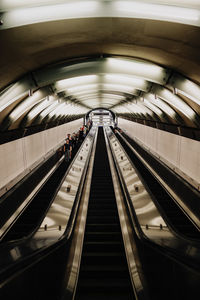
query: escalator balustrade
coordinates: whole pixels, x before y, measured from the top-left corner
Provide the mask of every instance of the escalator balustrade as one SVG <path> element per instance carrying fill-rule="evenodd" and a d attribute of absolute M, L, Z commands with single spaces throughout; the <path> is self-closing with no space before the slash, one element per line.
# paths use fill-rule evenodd
<path fill-rule="evenodd" d="M 128 269 L 122 237 L 112 180 L 108 159 L 103 129 L 100 126 L 98 134 L 93 173 L 92 178 L 90 195 L 88 211 L 81 264 L 75 300 L 91 299 L 127 299 L 125 300 L 134 299 L 134 296 Z"/>

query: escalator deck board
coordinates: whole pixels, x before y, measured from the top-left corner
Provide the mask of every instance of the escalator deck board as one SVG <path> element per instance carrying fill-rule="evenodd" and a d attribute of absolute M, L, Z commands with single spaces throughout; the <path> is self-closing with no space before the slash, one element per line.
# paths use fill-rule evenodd
<path fill-rule="evenodd" d="M 75 300 L 94 299 L 111 299 L 115 300 L 124 299 L 134 299 L 124 248 L 115 198 L 114 188 L 112 182 L 103 130 L 103 129 L 99 127 L 96 149 L 89 202 L 88 211 L 81 264 L 77 289 Z"/>

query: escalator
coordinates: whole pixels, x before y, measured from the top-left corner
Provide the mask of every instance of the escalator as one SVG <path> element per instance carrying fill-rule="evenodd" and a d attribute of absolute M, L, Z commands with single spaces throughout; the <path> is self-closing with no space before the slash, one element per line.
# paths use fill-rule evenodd
<path fill-rule="evenodd" d="M 103 128 L 100 126 L 98 133 L 92 180 L 90 194 L 88 212 L 84 240 L 82 256 L 78 282 L 75 299 L 77 300 L 92 299 L 98 300 L 99 299 L 127 299 L 125 300 L 135 299 L 129 274 L 120 226 L 114 191 L 105 142 Z"/>
<path fill-rule="evenodd" d="M 56 193 L 59 185 L 61 181 L 67 170 L 68 165 L 63 161 L 61 164 L 51 177 L 41 189 L 34 198 L 28 206 L 20 216 L 15 223 L 3 238 L 1 242 L 5 242 L 13 240 L 20 239 L 30 234 L 36 230 L 37 226 L 39 226 L 54 197 L 53 197 Z"/>
<path fill-rule="evenodd" d="M 31 202 L 21 214 L 13 225 L 1 240 L 2 243 L 19 239 L 26 237 L 35 232 L 41 223 L 53 200 L 58 191 L 59 186 L 66 173 L 69 166 L 70 162 L 63 161 L 41 188 L 31 201 Z M 79 143 L 73 151 L 71 160 L 72 160 L 78 151 L 82 143 Z M 21 197 L 21 191 L 18 193 L 18 197 Z"/>
<path fill-rule="evenodd" d="M 103 129 L 99 127 L 96 149 L 86 225 L 81 263 L 79 277 L 75 296 L 75 300 L 93 299 L 98 300 L 107 299 L 124 300 L 135 299 L 127 264 L 119 221 L 112 180 L 104 137 Z M 0 298 L 9 300 L 15 297 L 22 299 L 52 299 L 57 300 L 72 299 L 69 297 L 63 299 L 63 286 L 66 287 L 64 279 L 68 271 L 67 264 L 69 250 L 70 246 L 67 238 L 64 235 L 63 238 L 55 241 L 50 247 L 47 247 L 23 260 L 20 263 L 17 270 L 14 265 L 11 270 L 5 270 L 6 280 L 2 279 L 0 293 Z M 147 288 L 148 298 L 142 298 L 138 297 L 137 299 L 165 300 L 172 299 L 181 299 L 185 300 L 196 299 L 195 296 L 199 290 L 200 275 L 184 266 L 171 259 L 170 255 L 166 255 L 162 249 L 158 249 L 150 241 L 144 241 L 137 237 L 133 230 L 141 264 L 147 283 Z M 26 247 L 22 249 L 17 245 L 16 249 L 11 249 L 10 254 L 14 261 L 17 255 L 23 255 Z M 31 250 L 34 246 L 34 241 L 30 240 Z M 75 276 L 74 268 L 71 275 Z M 3 254 L 1 260 L 5 260 Z"/>
<path fill-rule="evenodd" d="M 119 134 L 115 134 L 126 152 L 133 163 L 139 174 L 152 196 L 156 205 L 158 206 L 160 211 L 162 211 L 166 218 L 168 224 L 170 224 L 172 228 L 180 234 L 190 239 L 199 240 L 200 235 L 199 231 L 190 220 L 186 215 L 174 201 L 168 192 L 162 187 L 160 183 L 145 166 L 139 159 L 137 156 L 127 144 Z M 139 146 L 135 148 L 138 151 Z M 147 154 L 144 158 L 146 159 Z M 137 143 L 133 142 L 135 146 L 135 144 Z M 130 138 L 129 141 L 130 143 Z"/>

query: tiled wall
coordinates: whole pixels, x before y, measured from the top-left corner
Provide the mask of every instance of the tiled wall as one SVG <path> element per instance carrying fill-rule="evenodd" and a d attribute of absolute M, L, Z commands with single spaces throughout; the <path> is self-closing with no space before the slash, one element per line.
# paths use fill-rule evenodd
<path fill-rule="evenodd" d="M 7 143 L 0 145 L 0 196 L 8 189 L 30 171 L 34 167 L 47 156 L 58 148 L 60 144 L 64 143 L 67 133 L 72 133 L 78 131 L 80 127 L 83 123 L 83 119 L 79 119 L 41 132 Z"/>
<path fill-rule="evenodd" d="M 170 133 L 157 129 L 123 119 L 119 117 L 118 122 L 118 126 L 128 134 L 131 138 L 135 139 L 141 143 L 150 151 L 164 162 L 170 167 L 174 169 L 177 173 L 183 177 L 197 188 L 200 190 L 200 142 L 195 140 L 194 140 Z"/>

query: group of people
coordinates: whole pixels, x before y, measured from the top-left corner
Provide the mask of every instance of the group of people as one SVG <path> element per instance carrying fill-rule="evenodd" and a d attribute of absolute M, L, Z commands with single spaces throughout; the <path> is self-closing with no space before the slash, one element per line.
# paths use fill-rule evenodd
<path fill-rule="evenodd" d="M 63 148 L 65 159 L 66 162 L 69 162 L 72 157 L 72 154 L 75 148 L 77 148 L 78 145 L 80 145 L 88 133 L 91 127 L 91 123 L 87 123 L 87 125 L 82 125 L 84 126 L 80 127 L 79 131 L 75 133 L 74 131 L 72 135 L 71 134 L 67 134 L 67 138 L 65 139 L 64 150 Z"/>

